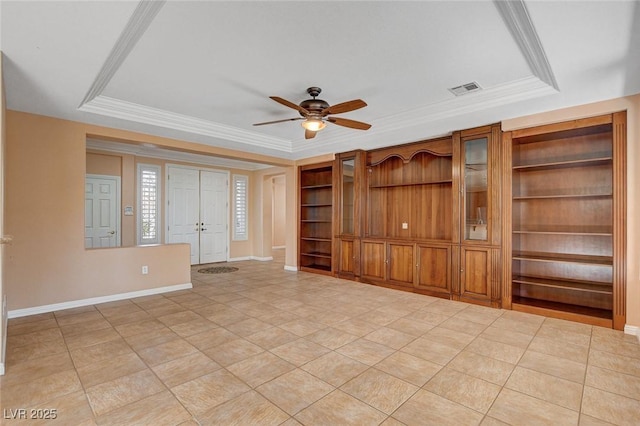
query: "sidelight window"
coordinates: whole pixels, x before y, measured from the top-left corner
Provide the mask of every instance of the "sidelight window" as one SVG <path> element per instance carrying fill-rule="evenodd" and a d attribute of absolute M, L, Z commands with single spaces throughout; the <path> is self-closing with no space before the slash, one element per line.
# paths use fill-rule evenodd
<path fill-rule="evenodd" d="M 160 244 L 160 228 L 159 224 L 160 212 L 160 201 L 159 197 L 160 191 L 160 167 L 154 165 L 138 164 L 138 245 Z"/>

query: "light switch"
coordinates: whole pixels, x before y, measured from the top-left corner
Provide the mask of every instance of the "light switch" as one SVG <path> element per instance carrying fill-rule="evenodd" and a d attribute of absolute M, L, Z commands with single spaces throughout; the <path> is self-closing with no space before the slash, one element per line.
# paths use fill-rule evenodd
<path fill-rule="evenodd" d="M 407 222 L 403 222 L 402 225 L 402 229 L 406 229 L 404 230 L 408 229 L 408 224 Z"/>

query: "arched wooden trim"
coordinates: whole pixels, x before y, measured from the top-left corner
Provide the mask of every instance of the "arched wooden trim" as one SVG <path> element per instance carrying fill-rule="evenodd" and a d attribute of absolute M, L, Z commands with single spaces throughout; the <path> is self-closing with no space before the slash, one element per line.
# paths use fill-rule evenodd
<path fill-rule="evenodd" d="M 410 162 L 414 156 L 420 153 L 428 153 L 433 155 L 442 157 L 447 156 L 452 156 L 452 141 L 451 137 L 447 137 L 426 141 L 418 142 L 400 146 L 372 151 L 367 154 L 367 164 L 370 166 L 375 166 L 393 157 L 399 157 L 405 164 Z"/>

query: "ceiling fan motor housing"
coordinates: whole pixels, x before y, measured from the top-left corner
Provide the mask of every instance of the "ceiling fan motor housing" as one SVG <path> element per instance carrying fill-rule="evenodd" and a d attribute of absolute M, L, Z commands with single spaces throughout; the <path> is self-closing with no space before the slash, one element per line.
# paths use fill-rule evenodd
<path fill-rule="evenodd" d="M 310 116 L 315 114 L 320 115 L 321 111 L 322 111 L 330 106 L 326 101 L 319 99 L 309 99 L 300 103 L 299 105 L 311 113 Z M 301 112 L 299 113 L 303 116 L 306 116 Z"/>
<path fill-rule="evenodd" d="M 330 106 L 326 101 L 315 98 L 322 92 L 321 88 L 313 86 L 307 89 L 308 94 L 314 98 L 303 101 L 298 105 L 311 113 L 307 117 L 300 111 L 300 115 L 304 117 L 315 118 L 319 119 L 322 117 L 321 112 Z"/>

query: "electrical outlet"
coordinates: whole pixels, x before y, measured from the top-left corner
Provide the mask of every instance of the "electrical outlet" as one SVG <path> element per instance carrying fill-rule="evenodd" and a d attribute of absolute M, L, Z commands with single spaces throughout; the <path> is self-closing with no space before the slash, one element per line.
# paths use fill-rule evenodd
<path fill-rule="evenodd" d="M 408 224 L 407 222 L 403 222 L 402 225 L 402 229 L 406 230 L 407 228 L 408 230 Z"/>
<path fill-rule="evenodd" d="M 148 274 L 148 266 L 144 265 L 146 266 L 142 266 L 142 274 Z"/>

